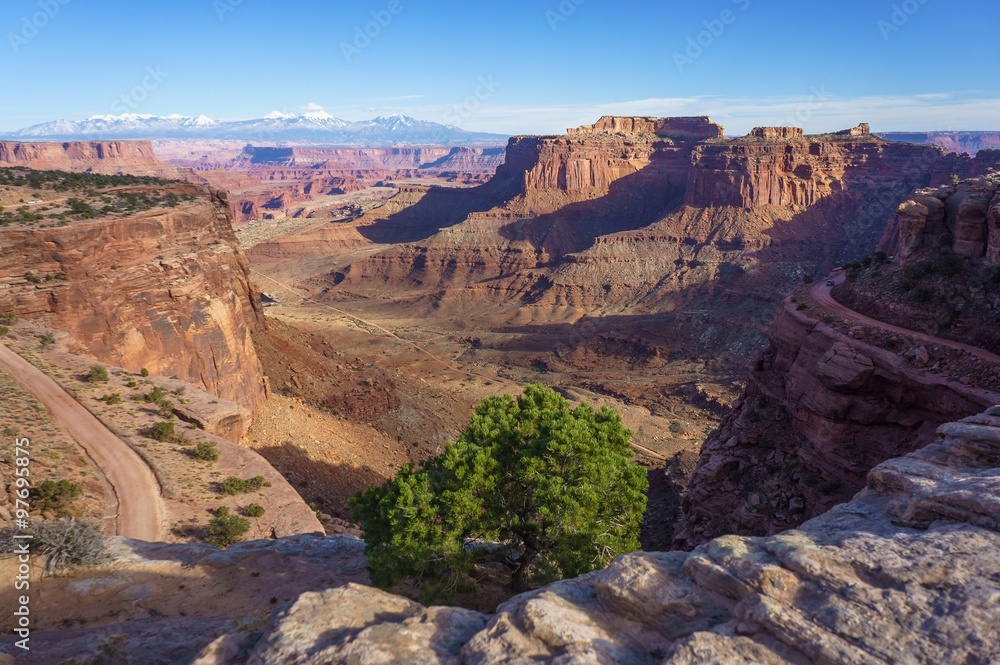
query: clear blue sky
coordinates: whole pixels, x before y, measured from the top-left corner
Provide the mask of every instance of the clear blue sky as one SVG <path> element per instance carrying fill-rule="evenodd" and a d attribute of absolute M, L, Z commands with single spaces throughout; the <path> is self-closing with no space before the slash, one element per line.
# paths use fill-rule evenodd
<path fill-rule="evenodd" d="M 711 115 L 734 134 L 760 124 L 798 124 L 815 133 L 868 121 L 878 130 L 1000 129 L 1000 49 L 996 48 L 997 0 L 842 0 L 838 2 L 775 0 L 710 0 L 696 3 L 646 0 L 464 0 L 363 0 L 349 3 L 296 0 L 4 0 L 0 5 L 0 132 L 60 118 L 77 119 L 129 109 L 138 113 L 200 115 L 226 120 L 257 118 L 273 110 L 297 112 L 314 104 L 350 121 L 396 111 L 473 130 L 509 133 L 549 133 L 594 120 L 602 114 Z M 392 18 L 364 49 L 345 55 L 342 45 L 355 41 L 355 29 L 371 21 L 373 11 Z"/>

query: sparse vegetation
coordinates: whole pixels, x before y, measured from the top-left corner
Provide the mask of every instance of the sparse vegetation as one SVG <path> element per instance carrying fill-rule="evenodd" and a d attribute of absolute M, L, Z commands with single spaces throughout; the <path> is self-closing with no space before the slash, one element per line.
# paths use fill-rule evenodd
<path fill-rule="evenodd" d="M 109 375 L 105 367 L 98 365 L 93 365 L 86 376 L 88 382 L 96 384 L 107 383 L 109 380 Z"/>
<path fill-rule="evenodd" d="M 255 503 L 251 503 L 243 508 L 243 514 L 247 517 L 253 518 L 257 518 L 263 516 L 266 512 L 263 506 Z"/>
<path fill-rule="evenodd" d="M 7 326 L 1 325 L 0 326 L 0 338 L 4 337 L 8 334 L 10 330 Z"/>
<path fill-rule="evenodd" d="M 104 396 L 99 400 L 110 406 L 118 405 L 122 403 L 122 396 L 118 393 L 112 393 Z"/>
<path fill-rule="evenodd" d="M 12 326 L 16 324 L 18 320 L 18 317 L 12 313 L 5 313 L 0 315 L 0 325 L 8 326 Z"/>
<path fill-rule="evenodd" d="M 232 514 L 228 508 L 220 507 L 216 512 L 216 516 L 208 523 L 206 541 L 210 545 L 223 549 L 244 541 L 244 537 L 250 528 L 250 522 L 245 518 Z"/>
<path fill-rule="evenodd" d="M 511 591 L 524 591 L 529 585 L 578 575 L 607 565 L 615 556 L 639 549 L 639 525 L 646 507 L 647 471 L 632 462 L 631 435 L 617 414 L 606 408 L 598 411 L 586 405 L 571 409 L 566 399 L 544 386 L 530 385 L 518 399 L 509 395 L 487 398 L 476 409 L 471 423 L 443 454 L 418 468 L 407 464 L 392 480 L 356 496 L 351 502 L 354 519 L 363 525 L 368 568 L 372 583 L 387 589 L 405 581 L 413 584 L 427 597 L 446 596 L 488 571 L 506 576 Z"/>
<path fill-rule="evenodd" d="M 157 422 L 152 428 L 150 435 L 151 438 L 157 441 L 164 442 L 172 442 L 177 440 L 177 435 L 175 431 L 175 424 L 172 422 Z"/>
<path fill-rule="evenodd" d="M 218 460 L 220 455 L 216 442 L 206 441 L 202 441 L 197 443 L 191 454 L 197 460 L 209 462 L 214 462 Z"/>
<path fill-rule="evenodd" d="M 50 333 L 45 333 L 39 337 L 41 348 L 46 349 L 54 345 L 56 341 L 54 335 Z"/>
<path fill-rule="evenodd" d="M 142 368 L 140 372 L 140 375 L 145 378 L 150 376 L 150 373 L 148 369 L 144 368 Z"/>
<path fill-rule="evenodd" d="M 35 522 L 31 524 L 32 545 L 33 551 L 44 554 L 45 558 L 44 570 L 45 574 L 50 574 L 74 567 L 95 565 L 100 563 L 106 559 L 106 540 L 98 525 L 90 522 L 70 520 L 64 520 L 53 522 Z M 9 553 L 14 551 L 14 543 L 13 536 L 17 533 L 9 528 L 0 533 L 0 542 L 3 546 L 3 551 Z"/>
<path fill-rule="evenodd" d="M 262 476 L 258 476 L 248 479 L 242 479 L 235 476 L 231 476 L 223 481 L 220 488 L 221 494 L 229 496 L 257 491 L 263 488 L 273 486 Z"/>
<path fill-rule="evenodd" d="M 50 512 L 61 518 L 71 516 L 70 508 L 74 502 L 83 495 L 83 489 L 80 484 L 66 480 L 53 481 L 47 480 L 41 483 L 31 491 L 33 508 L 42 512 Z"/>

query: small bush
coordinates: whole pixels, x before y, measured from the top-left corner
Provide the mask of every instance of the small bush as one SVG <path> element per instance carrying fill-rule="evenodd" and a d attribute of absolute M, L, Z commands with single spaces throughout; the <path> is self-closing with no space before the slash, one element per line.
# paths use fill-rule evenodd
<path fill-rule="evenodd" d="M 123 402 L 120 394 L 116 393 L 112 393 L 104 396 L 99 400 L 110 406 L 117 405 Z"/>
<path fill-rule="evenodd" d="M 161 417 L 165 418 L 169 418 L 173 417 L 175 407 L 173 402 L 169 400 L 163 399 L 158 403 L 159 407 L 158 413 Z"/>
<path fill-rule="evenodd" d="M 248 479 L 242 479 L 238 477 L 232 476 L 223 481 L 221 485 L 221 493 L 229 496 L 257 491 L 263 488 L 273 486 L 262 476 L 258 476 Z"/>
<path fill-rule="evenodd" d="M 205 540 L 210 545 L 223 549 L 244 541 L 244 535 L 250 530 L 250 522 L 246 518 L 231 514 L 228 508 L 222 507 L 217 510 L 216 515 L 209 523 Z"/>
<path fill-rule="evenodd" d="M 74 567 L 96 565 L 106 560 L 106 540 L 98 525 L 88 522 L 66 520 L 55 522 L 36 522 L 31 525 L 32 547 L 33 551 L 46 555 L 44 573 L 49 574 Z M 0 540 L 4 552 L 9 553 L 13 552 L 15 542 L 13 536 L 21 532 L 8 529 L 0 533 Z"/>
<path fill-rule="evenodd" d="M 9 333 L 9 329 L 7 326 L 1 325 L 0 326 L 0 338 L 4 337 Z"/>
<path fill-rule="evenodd" d="M 126 387 L 134 389 L 138 386 L 137 382 L 134 380 L 129 380 L 126 385 Z"/>
<path fill-rule="evenodd" d="M 884 264 L 888 263 L 888 256 L 885 252 L 879 251 L 875 253 L 874 258 L 875 263 L 880 264 Z"/>
<path fill-rule="evenodd" d="M 911 297 L 915 302 L 922 303 L 928 303 L 934 298 L 934 291 L 925 286 L 920 286 L 911 291 Z"/>
<path fill-rule="evenodd" d="M 11 326 L 17 323 L 18 317 L 12 313 L 6 313 L 1 315 L 0 316 L 0 325 Z"/>
<path fill-rule="evenodd" d="M 46 333 L 40 337 L 40 343 L 43 348 L 48 348 L 55 344 L 55 339 L 54 335 L 50 333 Z"/>
<path fill-rule="evenodd" d="M 93 365 L 86 376 L 88 382 L 97 384 L 100 383 L 107 383 L 109 380 L 109 375 L 105 367 L 98 365 Z"/>
<path fill-rule="evenodd" d="M 176 440 L 175 425 L 173 422 L 159 422 L 154 425 L 151 431 L 151 438 L 157 441 L 164 442 L 171 442 Z"/>
<path fill-rule="evenodd" d="M 43 482 L 31 491 L 34 509 L 44 512 L 53 512 L 59 517 L 70 517 L 70 505 L 83 495 L 83 489 L 80 484 L 66 480 L 54 481 L 48 480 Z"/>
<path fill-rule="evenodd" d="M 150 373 L 148 369 L 144 368 L 142 368 L 140 372 L 140 375 L 145 378 L 150 376 Z"/>
<path fill-rule="evenodd" d="M 24 277 L 26 281 L 32 284 L 38 284 L 42 283 L 42 279 L 29 271 L 25 275 Z"/>
<path fill-rule="evenodd" d="M 263 516 L 266 512 L 263 506 L 255 503 L 251 503 L 243 508 L 243 514 L 247 517 L 253 518 L 257 518 Z"/>
<path fill-rule="evenodd" d="M 192 456 L 197 460 L 209 462 L 214 462 L 218 460 L 220 456 L 217 446 L 215 442 L 202 441 L 197 444 L 192 452 Z"/>
<path fill-rule="evenodd" d="M 166 397 L 166 392 L 156 385 L 150 391 L 150 392 L 142 396 L 143 401 L 154 404 L 160 404 Z"/>

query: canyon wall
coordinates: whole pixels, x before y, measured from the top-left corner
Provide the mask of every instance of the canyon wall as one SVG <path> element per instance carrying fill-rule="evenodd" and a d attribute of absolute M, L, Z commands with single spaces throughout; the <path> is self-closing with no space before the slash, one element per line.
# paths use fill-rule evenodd
<path fill-rule="evenodd" d="M 60 170 L 72 172 L 91 172 L 105 174 L 125 174 L 175 179 L 183 177 L 180 169 L 162 162 L 155 156 L 151 142 L 146 141 L 97 141 L 93 142 L 43 143 L 0 142 L 0 166 L 18 166 L 41 170 Z"/>
<path fill-rule="evenodd" d="M 990 176 L 964 181 L 936 188 L 918 190 L 899 206 L 897 213 L 891 220 L 880 243 L 880 249 L 890 255 L 897 255 L 905 260 L 923 248 L 939 246 L 943 243 L 960 255 L 975 258 L 984 258 L 994 264 L 1000 263 L 1000 172 Z"/>
<path fill-rule="evenodd" d="M 966 358 L 925 342 L 903 338 L 892 352 L 878 344 L 878 331 L 859 325 L 847 329 L 821 310 L 805 307 L 802 293 L 784 302 L 769 334 L 770 343 L 750 375 L 745 392 L 722 425 L 703 445 L 698 467 L 683 501 L 683 530 L 675 544 L 687 549 L 724 533 L 764 535 L 788 529 L 843 502 L 862 489 L 868 472 L 880 463 L 929 445 L 939 425 L 980 411 L 1000 402 L 1000 393 L 975 386 Z M 997 372 L 982 360 L 971 359 L 978 372 Z"/>
<path fill-rule="evenodd" d="M 898 142 L 917 143 L 941 146 L 951 152 L 961 153 L 966 152 L 973 154 L 983 150 L 995 150 L 1000 149 L 1000 132 L 994 131 L 946 132 L 893 132 L 879 133 L 879 136 L 887 140 Z"/>
<path fill-rule="evenodd" d="M 164 190 L 195 198 L 174 208 L 158 208 L 130 217 L 76 222 L 64 227 L 26 229 L 15 227 L 0 228 L 0 309 L 71 334 L 73 351 L 138 373 L 141 368 L 203 386 L 210 392 L 254 411 L 265 398 L 265 381 L 250 335 L 253 328 L 264 324 L 259 294 L 251 279 L 249 263 L 239 247 L 231 227 L 228 198 L 221 192 L 180 184 Z M 49 279 L 34 283 L 25 278 L 28 273 Z"/>

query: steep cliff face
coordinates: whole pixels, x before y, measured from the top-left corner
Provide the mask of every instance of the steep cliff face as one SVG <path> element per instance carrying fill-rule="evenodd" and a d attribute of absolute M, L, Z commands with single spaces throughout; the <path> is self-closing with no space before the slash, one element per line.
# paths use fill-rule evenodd
<path fill-rule="evenodd" d="M 387 214 L 377 211 L 352 223 L 359 233 L 377 243 L 363 257 L 339 263 L 334 286 L 362 295 L 390 284 L 410 301 L 433 296 L 436 307 L 447 307 L 450 300 L 503 308 L 516 301 L 519 320 L 545 320 L 554 311 L 572 320 L 587 311 L 672 312 L 702 298 L 722 291 L 776 302 L 804 274 L 822 275 L 832 266 L 870 253 L 898 202 L 914 188 L 945 180 L 950 172 L 970 170 L 971 158 L 947 154 L 939 147 L 888 143 L 859 129 L 842 134 L 804 137 L 796 128 L 769 128 L 738 141 L 721 138 L 722 128 L 706 119 L 608 118 L 563 137 L 523 137 L 510 140 L 505 161 L 488 187 L 473 190 L 474 203 L 456 203 L 434 226 L 423 221 L 449 194 L 439 193 Z M 409 237 L 388 230 L 421 228 Z"/>
<path fill-rule="evenodd" d="M 106 141 L 98 142 L 38 143 L 0 142 L 0 166 L 20 166 L 40 170 L 61 170 L 75 172 L 83 171 L 107 174 L 127 173 L 132 175 L 171 178 L 179 178 L 183 175 L 179 169 L 160 161 L 154 153 L 152 145 L 149 141 Z"/>
<path fill-rule="evenodd" d="M 258 293 L 250 277 L 250 268 L 231 228 L 228 201 L 223 193 L 186 185 L 166 185 L 164 191 L 193 198 L 172 208 L 157 208 L 131 216 L 98 219 L 52 228 L 22 228 L 14 226 L 0 229 L 0 309 L 71 334 L 73 351 L 136 372 L 143 368 L 203 386 L 210 392 L 254 411 L 265 397 L 264 377 L 249 334 L 254 327 L 264 325 Z"/>
<path fill-rule="evenodd" d="M 959 255 L 974 258 L 984 258 L 993 264 L 1000 263 L 1000 173 L 931 189 L 918 190 L 899 206 L 897 213 L 890 222 L 880 243 L 880 249 L 905 260 L 925 248 L 945 245 Z"/>
<path fill-rule="evenodd" d="M 930 443 L 940 424 L 976 413 L 1000 401 L 1000 392 L 975 386 L 964 354 L 903 336 L 883 337 L 880 330 L 857 324 L 847 327 L 817 307 L 802 307 L 789 298 L 769 332 L 770 343 L 749 378 L 747 390 L 723 424 L 704 444 L 697 470 L 683 501 L 683 532 L 675 544 L 690 548 L 723 533 L 764 535 L 790 528 L 849 499 L 864 486 L 866 474 L 880 462 L 907 454 Z M 987 362 L 973 358 L 982 373 L 991 374 Z"/>

